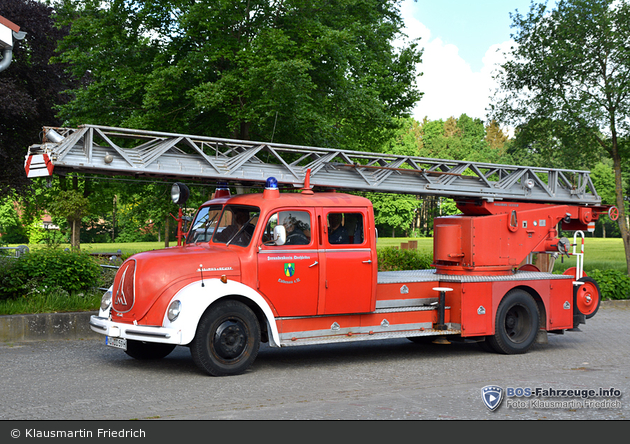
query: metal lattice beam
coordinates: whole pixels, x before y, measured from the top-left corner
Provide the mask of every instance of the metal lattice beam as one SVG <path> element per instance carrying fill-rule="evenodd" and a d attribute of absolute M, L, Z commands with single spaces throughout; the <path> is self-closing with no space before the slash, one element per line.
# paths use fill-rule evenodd
<path fill-rule="evenodd" d="M 29 147 L 25 165 L 29 177 L 43 176 L 58 172 L 76 172 L 111 175 L 128 175 L 177 178 L 177 180 L 206 180 L 245 184 L 265 181 L 269 177 L 274 176 L 279 183 L 296 187 L 303 186 L 307 171 L 311 172 L 311 186 L 342 189 L 423 195 L 476 198 L 492 200 L 523 200 L 556 203 L 600 204 L 601 200 L 594 187 L 588 171 L 540 168 L 417 157 L 227 139 L 90 125 L 85 125 L 78 128 L 43 128 L 46 135 L 43 143 Z"/>

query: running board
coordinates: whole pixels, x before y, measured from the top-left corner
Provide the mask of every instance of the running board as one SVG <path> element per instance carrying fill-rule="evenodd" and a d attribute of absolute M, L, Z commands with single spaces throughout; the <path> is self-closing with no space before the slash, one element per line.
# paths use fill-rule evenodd
<path fill-rule="evenodd" d="M 461 326 L 447 321 L 442 325 L 435 323 L 440 320 L 432 312 L 438 311 L 436 306 L 411 306 L 409 307 L 382 308 L 370 313 L 366 313 L 358 315 L 336 315 L 316 317 L 294 318 L 278 318 L 283 330 L 280 334 L 280 346 L 339 343 L 368 340 L 400 338 L 405 337 L 453 335 L 461 334 Z M 304 323 L 308 318 L 311 329 L 307 330 L 302 330 Z M 450 312 L 450 307 L 445 307 L 445 312 Z"/>
<path fill-rule="evenodd" d="M 461 334 L 461 330 L 455 328 L 449 327 L 445 330 L 438 330 L 433 328 L 420 330 L 405 330 L 384 332 L 358 333 L 330 336 L 306 337 L 286 339 L 281 340 L 281 347 L 308 345 L 354 342 L 358 341 L 405 338 L 424 336 L 431 336 L 454 335 Z"/>

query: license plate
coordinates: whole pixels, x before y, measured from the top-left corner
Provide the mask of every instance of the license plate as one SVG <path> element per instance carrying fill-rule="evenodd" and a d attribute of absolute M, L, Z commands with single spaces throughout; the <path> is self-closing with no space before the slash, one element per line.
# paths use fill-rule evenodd
<path fill-rule="evenodd" d="M 106 345 L 116 348 L 124 350 L 127 350 L 127 340 L 124 338 L 115 338 L 107 336 L 106 339 Z"/>

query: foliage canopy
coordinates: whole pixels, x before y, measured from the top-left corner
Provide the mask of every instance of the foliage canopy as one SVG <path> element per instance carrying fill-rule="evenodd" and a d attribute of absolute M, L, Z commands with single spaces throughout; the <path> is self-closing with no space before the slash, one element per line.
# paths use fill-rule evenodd
<path fill-rule="evenodd" d="M 587 160 L 591 162 L 602 152 L 612 159 L 615 178 L 616 206 L 620 209 L 619 226 L 625 245 L 627 261 L 630 265 L 630 239 L 625 215 L 622 164 L 630 155 L 628 142 L 630 135 L 630 43 L 630 3 L 626 1 L 606 0 L 559 0 L 554 9 L 549 9 L 546 3 L 533 4 L 527 14 L 512 14 L 515 42 L 509 58 L 498 77 L 500 84 L 493 106 L 493 117 L 503 123 L 510 123 L 518 128 L 523 145 L 540 152 L 542 144 L 550 154 L 547 159 L 561 158 L 564 165 Z"/>
<path fill-rule="evenodd" d="M 421 95 L 414 85 L 421 53 L 416 41 L 395 47 L 401 37 L 402 21 L 396 0 L 203 0 L 192 2 L 178 0 L 140 1 L 116 0 L 59 0 L 58 15 L 64 25 L 70 26 L 70 34 L 59 46 L 59 60 L 69 63 L 75 76 L 84 80 L 82 87 L 73 89 L 75 100 L 61 107 L 61 116 L 71 125 L 90 123 L 225 137 L 352 148 L 371 146 L 387 137 L 382 130 L 392 127 L 392 117 L 406 115 Z"/>

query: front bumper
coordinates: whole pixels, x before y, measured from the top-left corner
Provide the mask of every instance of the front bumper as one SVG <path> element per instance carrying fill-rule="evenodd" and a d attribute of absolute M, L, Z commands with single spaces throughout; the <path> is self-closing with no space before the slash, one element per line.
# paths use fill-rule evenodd
<path fill-rule="evenodd" d="M 91 315 L 89 324 L 92 331 L 107 336 L 117 338 L 123 338 L 131 340 L 171 344 L 181 345 L 182 338 L 181 331 L 182 330 L 158 326 L 153 326 L 137 325 L 113 322 L 107 318 L 95 315 Z"/>

